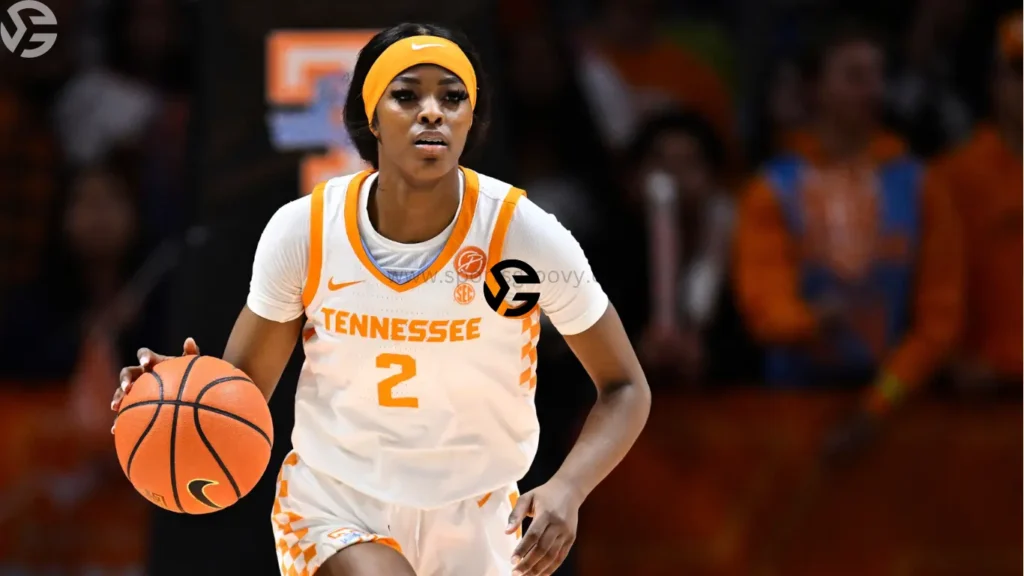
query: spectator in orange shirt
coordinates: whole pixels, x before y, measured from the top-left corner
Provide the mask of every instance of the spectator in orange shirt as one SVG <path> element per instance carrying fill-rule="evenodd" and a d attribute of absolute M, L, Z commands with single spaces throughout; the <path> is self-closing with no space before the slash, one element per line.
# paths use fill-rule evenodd
<path fill-rule="evenodd" d="M 994 69 L 993 98 L 994 120 L 981 125 L 966 144 L 938 162 L 936 168 L 948 184 L 963 224 L 967 273 L 964 318 L 965 327 L 960 359 L 954 367 L 954 378 L 961 387 L 970 388 L 1001 384 L 1021 389 L 1024 340 L 1022 336 L 1024 256 L 1022 240 L 1022 220 L 1024 213 L 1022 191 L 1022 17 L 1019 12 L 1004 19 L 999 30 Z"/>
<path fill-rule="evenodd" d="M 845 25 L 826 37 L 811 58 L 806 75 L 814 91 L 815 116 L 810 129 L 794 142 L 797 152 L 772 159 L 746 192 L 739 208 L 735 269 L 736 295 L 750 331 L 766 348 L 766 376 L 775 385 L 813 386 L 873 383 L 853 419 L 839 428 L 830 442 L 835 450 L 855 445 L 872 431 L 875 418 L 909 391 L 923 385 L 953 346 L 958 330 L 962 285 L 957 224 L 948 197 L 907 153 L 902 142 L 880 130 L 880 108 L 884 87 L 882 50 L 869 33 L 853 25 Z"/>

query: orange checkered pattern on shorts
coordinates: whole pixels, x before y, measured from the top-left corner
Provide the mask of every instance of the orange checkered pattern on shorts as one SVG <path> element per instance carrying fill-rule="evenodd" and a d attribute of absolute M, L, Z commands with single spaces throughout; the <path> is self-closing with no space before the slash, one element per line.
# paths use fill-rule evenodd
<path fill-rule="evenodd" d="M 298 454 L 292 453 L 286 457 L 278 477 L 278 489 L 273 508 L 273 526 L 277 541 L 276 546 L 282 576 L 312 576 L 318 566 L 315 562 L 317 551 L 316 543 L 304 540 L 309 531 L 303 516 L 282 509 L 281 499 L 288 497 L 288 481 L 284 479 L 284 469 L 298 463 Z"/>
<path fill-rule="evenodd" d="M 276 540 L 276 551 L 279 559 L 281 574 L 285 576 L 313 576 L 323 559 L 318 557 L 317 543 L 307 539 L 311 522 L 300 515 L 283 508 L 281 500 L 288 497 L 289 491 L 288 481 L 284 477 L 285 468 L 296 465 L 299 459 L 297 454 L 293 452 L 286 457 L 278 477 L 278 487 L 273 509 L 272 521 Z M 392 538 L 364 532 L 353 528 L 343 527 L 327 534 L 327 538 L 337 544 L 331 549 L 338 550 L 359 543 L 373 542 L 390 547 L 402 554 L 401 546 Z"/>
<path fill-rule="evenodd" d="M 539 341 L 541 327 L 540 310 L 536 309 L 522 319 L 522 332 L 523 344 L 521 353 L 522 369 L 520 377 L 520 386 L 528 386 L 531 391 L 535 388 L 537 381 L 537 345 Z"/>

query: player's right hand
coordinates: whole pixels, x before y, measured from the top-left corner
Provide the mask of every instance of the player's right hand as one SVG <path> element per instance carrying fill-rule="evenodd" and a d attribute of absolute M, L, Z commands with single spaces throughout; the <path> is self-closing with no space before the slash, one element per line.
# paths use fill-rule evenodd
<path fill-rule="evenodd" d="M 122 401 L 126 394 L 130 391 L 133 384 L 141 375 L 152 370 L 156 365 L 174 357 L 158 354 L 146 348 L 141 348 L 137 353 L 139 365 L 122 368 L 120 372 L 120 382 L 114 393 L 110 409 L 118 413 Z M 183 347 L 183 355 L 199 355 L 199 350 L 195 340 L 190 337 L 185 340 Z M 116 421 L 111 430 L 112 434 L 116 426 Z"/>

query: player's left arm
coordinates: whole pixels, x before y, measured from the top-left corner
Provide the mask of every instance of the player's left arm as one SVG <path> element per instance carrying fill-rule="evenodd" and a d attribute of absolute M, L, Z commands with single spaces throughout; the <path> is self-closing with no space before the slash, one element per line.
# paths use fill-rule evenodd
<path fill-rule="evenodd" d="M 579 507 L 585 498 L 619 463 L 639 436 L 649 414 L 651 393 L 643 371 L 617 313 L 593 275 L 584 253 L 574 238 L 558 221 L 529 202 L 521 202 L 509 233 L 504 257 L 522 260 L 541 274 L 539 306 L 563 336 L 594 382 L 598 393 L 596 402 L 587 418 L 579 438 L 563 464 L 550 481 L 520 498 L 509 520 L 508 533 L 514 532 L 527 515 L 534 519 L 516 550 L 513 560 L 522 576 L 550 574 L 562 563 L 575 538 Z"/>

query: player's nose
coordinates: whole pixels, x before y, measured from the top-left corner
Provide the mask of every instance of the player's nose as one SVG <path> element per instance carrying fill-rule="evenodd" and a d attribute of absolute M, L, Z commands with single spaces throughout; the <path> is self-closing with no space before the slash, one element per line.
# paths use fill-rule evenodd
<path fill-rule="evenodd" d="M 435 98 L 426 98 L 418 116 L 418 120 L 421 124 L 437 126 L 443 123 L 444 117 L 444 113 L 440 102 Z"/>

